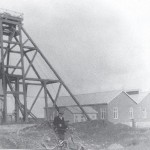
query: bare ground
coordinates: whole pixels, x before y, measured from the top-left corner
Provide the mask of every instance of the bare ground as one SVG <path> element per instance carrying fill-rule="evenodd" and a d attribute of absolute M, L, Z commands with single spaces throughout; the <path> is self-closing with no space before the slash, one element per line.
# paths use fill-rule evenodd
<path fill-rule="evenodd" d="M 131 128 L 125 125 L 119 124 L 115 125 L 109 122 L 95 121 L 89 121 L 91 122 L 78 123 L 71 125 L 76 129 L 74 132 L 75 142 L 79 144 L 84 146 L 86 150 L 149 150 L 150 144 L 150 130 L 148 129 L 137 129 Z M 44 149 L 45 145 L 49 147 L 56 145 L 56 140 L 53 130 L 52 130 L 47 122 L 44 122 L 40 124 L 28 124 L 6 125 L 1 125 L 0 128 L 0 148 L 3 149 Z M 67 132 L 66 136 L 70 136 Z M 77 147 L 73 147 L 76 148 L 77 150 Z"/>

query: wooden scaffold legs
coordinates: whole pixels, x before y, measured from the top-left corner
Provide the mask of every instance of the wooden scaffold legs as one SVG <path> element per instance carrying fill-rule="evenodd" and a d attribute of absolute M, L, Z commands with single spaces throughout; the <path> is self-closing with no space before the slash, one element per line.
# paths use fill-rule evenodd
<path fill-rule="evenodd" d="M 25 30 L 22 25 L 23 18 L 21 14 L 13 16 L 12 12 L 8 13 L 5 12 L 0 14 L 0 47 L 1 53 L 2 75 L 3 85 L 4 103 L 3 116 L 4 122 L 7 122 L 7 102 L 8 104 L 7 96 L 12 95 L 14 99 L 15 103 L 14 102 L 15 110 L 15 121 L 19 123 L 20 113 L 21 112 L 24 122 L 28 122 L 28 117 L 30 116 L 34 119 L 38 118 L 31 112 L 40 95 L 43 91 L 45 106 L 45 115 L 47 120 L 49 120 L 48 103 L 49 98 L 58 112 L 59 108 L 57 105 L 57 100 L 62 89 L 65 89 L 67 93 L 71 96 L 76 105 L 80 108 L 82 112 L 89 121 L 90 119 L 76 98 L 72 93 L 68 87 L 61 78 L 56 71 L 49 62 Z M 50 72 L 55 76 L 53 77 L 43 78 L 40 73 L 36 66 L 35 61 L 38 55 L 41 58 L 47 67 Z M 35 96 L 29 110 L 27 107 L 28 105 L 28 86 L 40 86 L 38 93 L 34 95 Z M 53 95 L 51 90 L 49 89 L 49 85 L 54 85 L 58 85 L 57 91 L 55 96 Z M 30 76 L 31 69 L 35 76 L 34 78 Z"/>

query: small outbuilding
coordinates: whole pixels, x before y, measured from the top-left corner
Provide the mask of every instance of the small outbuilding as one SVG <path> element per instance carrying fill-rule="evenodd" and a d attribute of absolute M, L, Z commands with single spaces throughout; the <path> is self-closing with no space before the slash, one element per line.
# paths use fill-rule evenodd
<path fill-rule="evenodd" d="M 71 123 L 79 122 L 83 122 L 87 120 L 86 119 L 79 107 L 75 106 L 71 106 L 73 107 L 66 107 L 65 112 L 64 110 L 64 115 L 65 119 L 66 119 Z M 97 118 L 98 112 L 91 107 L 90 106 L 87 106 L 83 107 L 84 110 L 90 118 L 92 120 L 96 120 Z"/>

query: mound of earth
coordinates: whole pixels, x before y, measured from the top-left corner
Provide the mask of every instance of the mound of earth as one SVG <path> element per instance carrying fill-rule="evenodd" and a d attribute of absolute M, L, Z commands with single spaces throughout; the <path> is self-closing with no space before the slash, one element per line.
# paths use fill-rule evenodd
<path fill-rule="evenodd" d="M 120 144 L 121 145 L 125 147 L 133 145 L 136 145 L 143 141 L 147 140 L 144 135 L 143 132 L 145 130 L 141 130 L 130 127 L 126 125 L 120 124 L 114 124 L 108 121 L 98 120 L 92 120 L 94 121 L 89 121 L 78 123 L 73 124 L 73 125 L 76 129 L 81 139 L 82 139 L 87 143 L 98 145 L 100 145 L 104 148 L 108 147 L 114 143 Z"/>
<path fill-rule="evenodd" d="M 76 138 L 75 142 L 78 142 L 84 145 L 87 150 L 91 150 L 118 149 L 130 150 L 130 148 L 136 148 L 142 145 L 147 145 L 147 143 L 150 143 L 149 138 L 150 140 L 150 130 L 144 130 L 132 128 L 126 125 L 120 124 L 114 124 L 110 122 L 106 121 L 96 120 L 92 120 L 94 121 L 89 121 L 78 123 L 71 124 L 75 129 L 74 133 L 80 138 Z M 55 139 L 54 131 L 51 127 L 50 123 L 46 121 L 44 121 L 44 122 L 36 124 L 25 126 L 18 131 L 16 130 L 18 126 L 16 125 L 12 126 L 12 130 L 10 126 L 5 129 L 4 127 L 1 127 L 0 134 L 1 132 L 0 141 L 0 148 L 6 148 L 10 147 L 18 149 L 43 149 L 43 142 L 45 143 L 47 142 L 52 146 L 56 140 Z M 7 146 L 3 146 L 6 144 L 7 142 Z M 8 129 L 10 130 L 8 133 Z M 149 147 L 150 145 L 146 146 Z"/>

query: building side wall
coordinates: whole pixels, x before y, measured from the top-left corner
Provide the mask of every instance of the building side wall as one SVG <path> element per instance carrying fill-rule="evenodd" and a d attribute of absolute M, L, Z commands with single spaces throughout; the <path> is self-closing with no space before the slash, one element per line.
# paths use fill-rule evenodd
<path fill-rule="evenodd" d="M 108 110 L 107 104 L 97 104 L 93 105 L 90 105 L 90 107 L 91 107 L 97 111 L 98 112 L 97 115 L 97 119 L 100 120 L 101 120 L 101 110 L 104 109 L 106 110 L 106 114 L 104 119 L 102 120 L 107 120 L 108 118 L 108 112 L 107 108 Z"/>
<path fill-rule="evenodd" d="M 60 108 L 64 110 L 64 116 L 63 114 L 65 121 L 66 121 L 70 123 L 81 122 L 87 121 L 86 120 L 85 116 L 81 113 L 73 113 L 66 108 L 68 107 L 62 107 Z M 58 114 L 57 113 L 56 109 L 55 109 L 51 107 L 49 107 L 48 110 L 48 117 L 50 121 L 53 121 L 54 117 Z M 97 118 L 97 113 L 88 113 L 88 115 L 92 120 L 96 120 Z"/>
<path fill-rule="evenodd" d="M 73 123 L 74 121 L 74 117 L 72 113 L 65 107 L 62 107 L 60 108 L 64 110 L 64 115 L 63 116 L 65 120 L 65 121 L 69 121 L 69 123 Z M 55 108 L 51 107 L 49 107 L 48 110 L 48 120 L 53 121 L 55 116 L 59 115 L 58 114 L 57 110 Z M 46 118 L 45 114 L 45 110 L 44 113 L 44 117 Z"/>
<path fill-rule="evenodd" d="M 69 123 L 74 123 L 74 115 L 66 108 L 65 107 L 64 113 L 64 117 L 65 121 L 69 121 Z"/>
<path fill-rule="evenodd" d="M 97 119 L 97 114 L 93 114 L 95 113 L 91 114 L 88 114 L 88 116 L 89 116 L 91 120 L 97 120 L 98 118 Z"/>
<path fill-rule="evenodd" d="M 141 102 L 140 104 L 139 102 L 137 109 L 138 116 L 139 117 L 135 118 L 135 121 L 138 127 L 139 126 L 148 126 L 146 125 L 150 126 L 150 94 L 144 98 Z"/>
<path fill-rule="evenodd" d="M 108 120 L 114 123 L 123 123 L 128 124 L 132 123 L 132 121 L 135 117 L 136 119 L 138 115 L 137 108 L 137 104 L 129 97 L 124 93 L 123 92 L 120 94 L 115 98 L 108 104 Z M 114 116 L 114 109 L 117 108 L 118 110 L 118 118 L 115 119 Z M 131 106 L 133 109 L 133 119 L 130 118 L 130 110 Z"/>
<path fill-rule="evenodd" d="M 55 116 L 57 115 L 57 112 L 55 108 L 51 107 L 52 108 L 48 108 L 48 120 L 53 121 Z M 44 118 L 46 118 L 45 109 L 44 110 Z"/>

